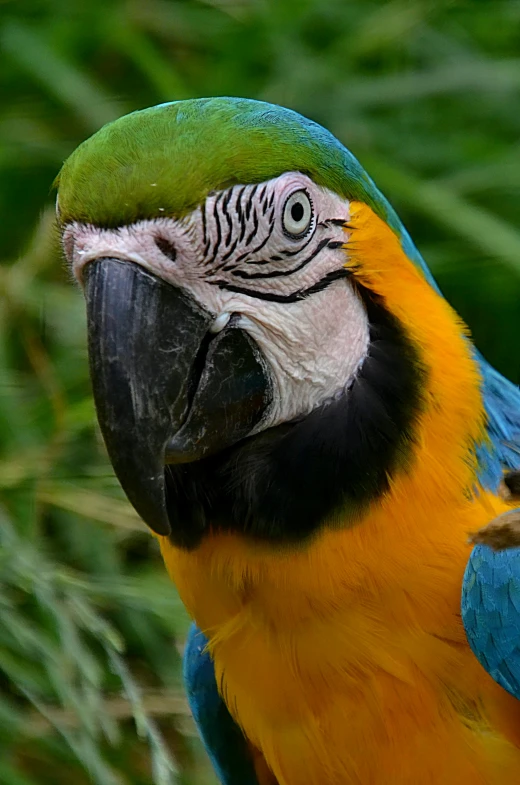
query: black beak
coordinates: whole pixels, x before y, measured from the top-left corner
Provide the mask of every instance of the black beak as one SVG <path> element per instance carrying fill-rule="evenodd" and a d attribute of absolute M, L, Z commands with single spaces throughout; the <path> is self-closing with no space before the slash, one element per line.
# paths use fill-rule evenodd
<path fill-rule="evenodd" d="M 85 270 L 85 290 L 87 303 L 90 369 L 99 424 L 116 474 L 130 501 L 144 521 L 158 534 L 167 535 L 175 524 L 168 515 L 164 477 L 165 463 L 183 463 L 199 460 L 245 438 L 262 418 L 271 400 L 271 385 L 267 367 L 259 349 L 249 335 L 237 327 L 237 318 L 232 317 L 226 328 L 214 336 L 209 329 L 215 317 L 200 306 L 191 295 L 151 275 L 138 265 L 109 258 L 103 258 L 88 264 Z"/>

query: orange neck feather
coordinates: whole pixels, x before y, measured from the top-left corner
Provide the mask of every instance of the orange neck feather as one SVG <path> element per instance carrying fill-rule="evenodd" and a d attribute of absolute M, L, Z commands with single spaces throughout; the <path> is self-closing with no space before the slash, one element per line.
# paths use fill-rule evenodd
<path fill-rule="evenodd" d="M 418 750 L 417 767 L 404 776 L 406 762 L 394 762 L 399 775 L 390 776 L 389 752 L 379 739 L 381 716 L 391 712 L 396 737 L 410 738 L 421 727 L 430 733 L 432 726 L 448 753 L 456 758 L 460 785 L 499 782 L 500 778 L 481 779 L 475 768 L 478 755 L 484 771 L 486 755 L 476 743 L 465 758 L 463 737 L 471 733 L 453 708 L 453 692 L 463 706 L 472 706 L 479 689 L 494 695 L 495 687 L 468 650 L 460 620 L 460 588 L 469 550 L 466 537 L 506 507 L 489 493 L 472 494 L 477 479 L 473 445 L 485 436 L 479 372 L 462 324 L 445 300 L 434 291 L 404 253 L 397 237 L 365 204 L 353 203 L 346 262 L 356 280 L 383 298 L 418 349 L 427 370 L 425 395 L 411 469 L 396 474 L 386 495 L 375 502 L 358 524 L 348 527 L 331 525 L 300 547 L 280 548 L 252 542 L 235 534 L 213 533 L 193 552 L 180 551 L 165 538 L 160 539 L 165 562 L 191 615 L 207 634 L 227 702 L 253 744 L 260 748 L 281 782 L 323 782 L 323 760 L 331 757 L 326 746 L 336 733 L 338 765 L 351 774 L 326 780 L 332 782 L 377 782 L 376 767 L 387 766 L 385 783 L 452 782 L 437 753 L 427 765 Z M 357 724 L 345 732 L 349 711 L 356 713 Z M 298 770 L 298 755 L 306 761 L 307 770 Z M 344 747 L 345 733 L 352 736 L 352 745 Z M 283 750 L 277 745 L 283 728 Z M 363 749 L 370 739 L 373 749 Z"/>
<path fill-rule="evenodd" d="M 372 507 L 360 524 L 349 529 L 325 528 L 311 543 L 301 548 L 275 548 L 250 542 L 236 535 L 215 534 L 209 538 L 193 554 L 178 550 L 166 540 L 162 541 L 164 556 L 178 582 L 176 564 L 190 564 L 190 583 L 198 583 L 204 574 L 221 575 L 226 585 L 242 594 L 243 586 L 266 582 L 267 574 L 274 581 L 318 599 L 336 591 L 329 563 L 341 540 L 348 550 L 350 587 L 354 590 L 365 590 L 376 580 L 386 581 L 385 554 L 400 550 L 403 564 L 408 564 L 420 541 L 429 549 L 437 538 L 449 544 L 450 538 L 437 522 L 450 517 L 454 507 L 464 504 L 475 483 L 476 462 L 472 446 L 484 437 L 484 412 L 479 388 L 480 382 L 478 367 L 471 354 L 470 343 L 465 337 L 466 329 L 447 302 L 435 292 L 404 253 L 398 239 L 384 222 L 364 204 L 352 203 L 347 265 L 360 283 L 383 298 L 417 347 L 427 369 L 427 386 L 424 409 L 419 418 L 417 445 L 410 473 L 402 472 L 393 479 L 389 493 Z M 287 571 L 291 565 L 305 572 L 305 585 L 297 587 Z M 204 607 L 193 607 L 189 589 L 185 598 L 188 608 L 201 623 L 206 615 Z"/>

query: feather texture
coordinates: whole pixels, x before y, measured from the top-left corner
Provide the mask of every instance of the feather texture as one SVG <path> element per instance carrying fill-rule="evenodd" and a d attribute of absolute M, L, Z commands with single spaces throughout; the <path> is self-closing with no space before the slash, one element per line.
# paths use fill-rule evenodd
<path fill-rule="evenodd" d="M 441 295 L 427 267 L 391 206 L 349 151 L 325 129 L 289 110 L 245 99 L 216 98 L 173 103 L 138 112 L 105 127 L 71 156 L 60 174 L 60 219 L 111 227 L 171 215 L 181 219 L 216 190 L 266 181 L 287 171 L 300 172 L 349 201 L 351 210 L 344 266 L 353 282 L 373 294 L 402 328 L 424 368 L 411 452 L 355 522 L 335 510 L 304 543 L 260 542 L 232 531 L 213 530 L 190 552 L 160 537 L 165 563 L 198 627 L 192 629 L 185 654 L 185 676 L 192 710 L 216 770 L 224 785 L 323 785 L 518 785 L 520 766 L 520 554 L 515 548 L 497 552 L 479 544 L 472 552 L 467 537 L 512 508 L 497 494 L 504 470 L 520 467 L 520 393 L 473 350 L 467 331 Z"/>
<path fill-rule="evenodd" d="M 164 558 L 188 608 L 208 636 L 221 696 L 250 741 L 262 750 L 280 785 L 316 785 L 325 781 L 340 785 L 383 782 L 387 785 L 517 785 L 520 755 L 513 732 L 518 713 L 501 698 L 501 686 L 483 671 L 467 645 L 460 615 L 460 592 L 470 551 L 468 535 L 509 508 L 496 494 L 474 489 L 484 460 L 496 462 L 492 481 L 497 486 L 501 473 L 498 447 L 484 434 L 491 421 L 504 439 L 515 429 L 514 389 L 490 374 L 492 417 L 485 411 L 481 394 L 486 379 L 456 316 L 409 261 L 395 237 L 365 204 L 352 205 L 353 239 L 348 249 L 349 266 L 361 283 L 382 298 L 410 335 L 427 366 L 425 399 L 412 469 L 393 479 L 388 495 L 370 510 L 357 527 L 324 530 L 307 549 L 274 550 L 215 533 L 189 556 L 161 540 Z"/>
<path fill-rule="evenodd" d="M 518 699 L 520 699 L 520 548 L 511 548 L 497 552 L 486 546 L 479 545 L 473 549 L 464 576 L 462 600 L 462 615 L 469 643 L 476 657 L 482 665 L 500 685 Z"/>
<path fill-rule="evenodd" d="M 183 659 L 183 673 L 189 705 L 206 749 L 217 775 L 224 785 L 261 785 L 256 776 L 252 758 L 247 748 L 247 743 L 243 735 L 229 713 L 218 691 L 213 664 L 207 647 L 209 642 L 194 623 L 190 628 Z"/>

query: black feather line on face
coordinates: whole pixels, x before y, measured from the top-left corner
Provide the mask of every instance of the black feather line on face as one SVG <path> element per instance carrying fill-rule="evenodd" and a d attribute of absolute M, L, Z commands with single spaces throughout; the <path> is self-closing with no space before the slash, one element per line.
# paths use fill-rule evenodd
<path fill-rule="evenodd" d="M 271 292 L 262 292 L 255 290 L 226 283 L 225 281 L 219 281 L 213 282 L 220 288 L 227 291 L 243 294 L 259 299 L 271 302 L 286 303 L 292 303 L 300 301 L 318 292 L 322 291 L 336 281 L 350 276 L 350 271 L 345 268 L 340 268 L 330 272 L 325 275 L 315 283 L 305 289 L 301 289 L 287 295 L 282 295 Z"/>
<path fill-rule="evenodd" d="M 276 545 L 303 543 L 325 525 L 353 525 L 389 488 L 389 480 L 397 471 L 406 471 L 411 462 L 426 373 L 416 349 L 398 321 L 385 307 L 384 302 L 362 287 L 358 287 L 370 321 L 370 345 L 368 354 L 354 382 L 338 399 L 324 405 L 299 421 L 278 426 L 250 438 L 221 453 L 196 463 L 166 467 L 168 506 L 175 544 L 188 548 L 195 548 L 209 529 L 235 532 Z"/>

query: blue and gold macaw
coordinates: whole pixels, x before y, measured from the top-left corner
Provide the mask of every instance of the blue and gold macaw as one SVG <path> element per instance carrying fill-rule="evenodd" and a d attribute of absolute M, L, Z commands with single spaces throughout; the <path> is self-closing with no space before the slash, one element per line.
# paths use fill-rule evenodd
<path fill-rule="evenodd" d="M 58 210 L 65 254 L 86 296 L 91 374 L 98 418 L 114 469 L 130 501 L 159 539 L 165 563 L 194 622 L 186 647 L 185 678 L 192 711 L 220 781 L 227 785 L 513 785 L 520 783 L 520 556 L 517 548 L 515 503 L 499 491 L 505 470 L 520 470 L 520 393 L 476 352 L 461 321 L 446 302 L 396 214 L 349 151 L 323 128 L 287 109 L 246 99 L 214 98 L 171 103 L 136 112 L 106 126 L 72 153 L 59 176 Z"/>

